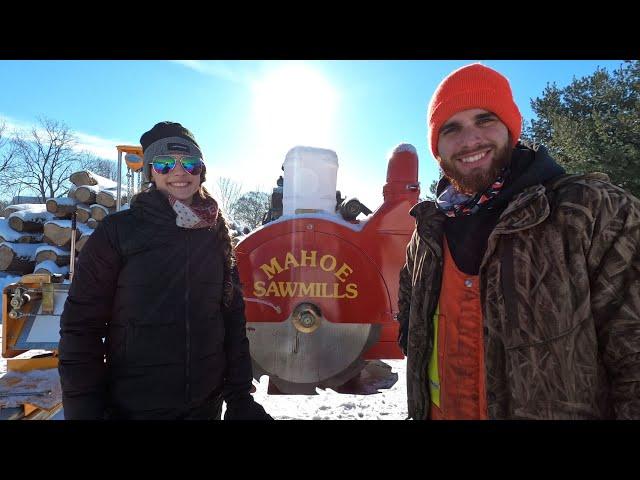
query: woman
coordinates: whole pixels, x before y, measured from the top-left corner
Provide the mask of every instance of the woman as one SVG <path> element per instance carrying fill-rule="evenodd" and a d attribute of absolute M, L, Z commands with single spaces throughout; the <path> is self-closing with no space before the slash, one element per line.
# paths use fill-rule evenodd
<path fill-rule="evenodd" d="M 245 329 L 244 305 L 228 229 L 215 201 L 203 186 L 206 171 L 201 150 L 191 132 L 178 123 L 160 122 L 140 138 L 144 156 L 144 176 L 151 186 L 132 200 L 130 209 L 110 215 L 100 224 L 83 248 L 61 319 L 59 362 L 65 419 L 220 419 L 223 398 L 227 405 L 226 419 L 271 419 L 251 395 L 252 369 Z"/>

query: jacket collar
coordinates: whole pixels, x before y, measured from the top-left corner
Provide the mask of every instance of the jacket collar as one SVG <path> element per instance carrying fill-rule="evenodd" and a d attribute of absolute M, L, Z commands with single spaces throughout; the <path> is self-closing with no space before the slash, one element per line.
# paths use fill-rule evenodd
<path fill-rule="evenodd" d="M 158 225 L 162 225 L 172 227 L 177 227 L 176 222 L 176 214 L 166 196 L 155 188 L 142 192 L 135 196 L 131 204 L 131 209 L 136 217 L 141 220 L 145 220 Z"/>
<path fill-rule="evenodd" d="M 548 216 L 550 212 L 549 202 L 545 194 L 546 190 L 542 184 L 528 188 L 514 197 L 508 206 L 501 215 L 494 231 L 501 234 L 521 231 L 535 226 L 543 222 Z M 423 201 L 412 208 L 409 213 L 416 218 L 416 227 L 420 236 L 430 244 L 432 239 L 440 246 L 444 228 L 444 221 L 448 218 L 436 208 L 435 201 Z"/>
<path fill-rule="evenodd" d="M 538 145 L 528 145 L 519 142 L 514 149 L 512 156 L 512 169 L 520 174 L 515 179 L 505 186 L 505 191 L 498 196 L 495 203 L 508 202 L 500 217 L 494 232 L 499 233 L 510 233 L 530 228 L 542 222 L 548 217 L 550 210 L 549 203 L 545 194 L 546 190 L 544 184 L 549 181 L 557 183 L 550 179 L 561 177 L 564 172 L 563 168 L 557 164 L 549 154 L 545 147 Z M 432 239 L 441 245 L 443 227 L 446 216 L 437 209 L 434 201 L 425 201 L 416 205 L 410 210 L 410 214 L 416 218 L 418 234 L 427 242 Z M 438 193 L 442 191 L 448 183 L 443 177 L 438 185 Z"/>

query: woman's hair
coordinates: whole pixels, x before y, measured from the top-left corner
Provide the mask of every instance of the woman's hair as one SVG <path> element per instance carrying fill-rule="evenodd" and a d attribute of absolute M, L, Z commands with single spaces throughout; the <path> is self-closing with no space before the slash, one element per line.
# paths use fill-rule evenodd
<path fill-rule="evenodd" d="M 218 240 L 223 249 L 224 261 L 223 294 L 223 303 L 226 307 L 230 306 L 233 298 L 234 290 L 232 271 L 235 264 L 235 258 L 233 245 L 226 220 L 219 209 L 217 219 L 216 232 Z M 202 183 L 196 195 L 203 200 L 209 198 L 213 198 L 204 185 Z"/>

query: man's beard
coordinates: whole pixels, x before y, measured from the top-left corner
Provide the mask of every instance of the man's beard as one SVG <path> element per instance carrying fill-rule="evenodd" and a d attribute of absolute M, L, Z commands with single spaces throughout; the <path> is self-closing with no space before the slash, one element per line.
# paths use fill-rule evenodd
<path fill-rule="evenodd" d="M 501 150 L 495 150 L 495 156 L 490 167 L 486 170 L 482 169 L 478 169 L 467 174 L 463 174 L 457 170 L 456 165 L 457 160 L 452 162 L 439 159 L 439 163 L 444 175 L 458 192 L 464 193 L 470 195 L 484 191 L 495 182 L 502 169 L 508 165 L 511 160 L 512 150 L 510 142 L 507 142 Z M 482 148 L 493 148 L 495 145 L 487 145 Z"/>

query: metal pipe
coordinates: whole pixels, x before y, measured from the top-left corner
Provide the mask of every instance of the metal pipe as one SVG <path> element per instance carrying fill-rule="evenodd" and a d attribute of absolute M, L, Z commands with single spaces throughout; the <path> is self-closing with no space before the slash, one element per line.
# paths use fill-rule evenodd
<path fill-rule="evenodd" d="M 118 155 L 117 178 L 117 190 L 116 207 L 116 211 L 119 211 L 121 206 L 121 191 L 122 171 L 121 173 L 122 167 L 122 152 L 118 149 Z"/>
<path fill-rule="evenodd" d="M 76 238 L 76 227 L 77 211 L 74 209 L 71 220 L 72 229 L 71 234 L 71 244 L 70 251 L 71 249 L 70 262 L 69 278 L 72 282 L 75 268 L 75 260 L 76 254 L 75 250 Z"/>
<path fill-rule="evenodd" d="M 38 396 L 51 395 L 53 391 L 49 390 L 40 390 L 42 391 L 24 392 L 0 392 L 0 397 L 25 396 Z"/>

